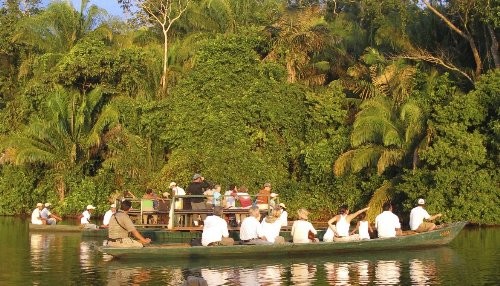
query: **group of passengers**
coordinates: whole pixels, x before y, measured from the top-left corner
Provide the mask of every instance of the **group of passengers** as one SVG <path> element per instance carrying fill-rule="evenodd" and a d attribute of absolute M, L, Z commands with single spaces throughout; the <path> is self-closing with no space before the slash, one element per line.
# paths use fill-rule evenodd
<path fill-rule="evenodd" d="M 51 203 L 48 202 L 44 204 L 42 203 L 37 203 L 36 207 L 32 212 L 31 219 L 31 223 L 37 225 L 53 225 L 57 224 L 57 221 L 62 221 L 62 218 L 51 212 L 50 210 L 52 206 Z"/>

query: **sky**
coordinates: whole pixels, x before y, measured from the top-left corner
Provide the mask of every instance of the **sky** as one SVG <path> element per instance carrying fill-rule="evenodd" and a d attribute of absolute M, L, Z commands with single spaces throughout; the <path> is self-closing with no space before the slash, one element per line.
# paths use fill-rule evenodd
<path fill-rule="evenodd" d="M 95 5 L 106 10 L 109 14 L 117 16 L 123 16 L 123 13 L 121 9 L 117 3 L 119 1 L 115 0 L 91 0 L 89 4 L 90 5 L 94 4 Z M 71 0 L 75 8 L 79 9 L 79 8 L 81 4 L 81 0 Z"/>

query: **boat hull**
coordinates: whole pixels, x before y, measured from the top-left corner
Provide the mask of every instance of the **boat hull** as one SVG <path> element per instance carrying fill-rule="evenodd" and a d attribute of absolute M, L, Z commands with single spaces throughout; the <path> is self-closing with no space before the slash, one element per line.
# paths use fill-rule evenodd
<path fill-rule="evenodd" d="M 368 251 L 394 250 L 424 248 L 441 246 L 450 243 L 458 234 L 466 224 L 466 222 L 454 223 L 433 231 L 419 234 L 407 235 L 394 238 L 379 239 L 345 242 L 326 242 L 302 244 L 295 244 L 291 243 L 271 245 L 241 245 L 214 247 L 196 247 L 172 245 L 153 245 L 142 248 L 124 248 L 100 247 L 99 251 L 113 256 L 118 258 L 137 259 L 175 258 L 180 259 L 217 258 L 245 257 L 249 255 L 261 257 L 295 256 L 319 254 L 326 255 L 351 252 Z"/>

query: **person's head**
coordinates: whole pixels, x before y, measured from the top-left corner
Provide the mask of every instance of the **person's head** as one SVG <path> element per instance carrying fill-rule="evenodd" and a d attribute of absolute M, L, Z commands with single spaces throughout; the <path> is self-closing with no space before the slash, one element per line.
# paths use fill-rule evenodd
<path fill-rule="evenodd" d="M 239 188 L 239 192 L 244 193 L 248 193 L 248 188 L 246 186 L 242 186 Z"/>
<path fill-rule="evenodd" d="M 233 191 L 233 190 L 237 191 L 237 187 L 236 184 L 232 183 L 234 184 L 230 184 L 229 186 L 229 190 Z"/>
<path fill-rule="evenodd" d="M 197 173 L 193 175 L 192 180 L 194 182 L 201 182 L 202 180 L 202 176 L 199 174 Z"/>
<path fill-rule="evenodd" d="M 36 205 L 38 209 L 41 209 L 39 210 L 43 209 L 44 205 L 41 203 L 37 203 L 37 205 Z"/>
<path fill-rule="evenodd" d="M 52 204 L 48 202 L 46 203 L 45 204 L 45 208 L 50 209 L 52 205 L 50 205 Z"/>
<path fill-rule="evenodd" d="M 91 212 L 97 208 L 92 205 L 87 205 L 86 208 L 87 211 Z"/>
<path fill-rule="evenodd" d="M 276 206 L 272 209 L 271 216 L 278 218 L 281 216 L 281 208 L 278 206 Z"/>
<path fill-rule="evenodd" d="M 151 195 L 153 192 L 153 190 L 149 188 L 147 189 L 146 190 L 146 194 Z"/>
<path fill-rule="evenodd" d="M 249 215 L 254 217 L 259 218 L 260 216 L 260 212 L 258 206 L 253 206 L 251 207 L 250 207 L 249 211 Z"/>
<path fill-rule="evenodd" d="M 392 206 L 391 202 L 388 201 L 384 203 L 383 206 L 383 210 L 386 211 L 392 211 Z"/>
<path fill-rule="evenodd" d="M 214 191 L 219 192 L 219 194 L 221 190 L 221 186 L 219 185 L 215 185 L 214 187 Z"/>
<path fill-rule="evenodd" d="M 131 208 L 132 204 L 133 203 L 129 200 L 124 200 L 121 202 L 120 209 L 123 211 L 127 211 Z"/>
<path fill-rule="evenodd" d="M 309 212 L 304 208 L 302 208 L 297 211 L 298 217 L 299 219 L 306 220 L 308 219 Z"/>
<path fill-rule="evenodd" d="M 339 214 L 344 215 L 342 214 L 347 214 L 349 213 L 349 209 L 347 205 L 342 205 L 339 209 Z"/>
<path fill-rule="evenodd" d="M 365 220 L 366 216 L 366 213 L 364 212 L 358 215 L 359 220 Z"/>
<path fill-rule="evenodd" d="M 264 189 L 269 190 L 271 190 L 271 184 L 267 182 L 267 183 L 264 184 Z"/>
<path fill-rule="evenodd" d="M 116 203 L 115 205 L 114 203 L 110 205 L 111 210 L 115 211 L 116 209 Z"/>
<path fill-rule="evenodd" d="M 423 198 L 419 198 L 421 199 L 418 199 L 417 203 L 418 205 L 423 207 L 425 204 L 425 200 Z"/>
<path fill-rule="evenodd" d="M 169 188 L 172 189 L 174 189 L 177 185 L 176 186 L 176 182 L 172 182 L 169 184 Z"/>
<path fill-rule="evenodd" d="M 280 209 L 285 210 L 286 210 L 286 205 L 284 203 L 280 203 L 278 206 Z"/>
<path fill-rule="evenodd" d="M 219 206 L 215 206 L 213 210 L 213 214 L 217 216 L 221 217 L 223 213 L 223 207 Z"/>

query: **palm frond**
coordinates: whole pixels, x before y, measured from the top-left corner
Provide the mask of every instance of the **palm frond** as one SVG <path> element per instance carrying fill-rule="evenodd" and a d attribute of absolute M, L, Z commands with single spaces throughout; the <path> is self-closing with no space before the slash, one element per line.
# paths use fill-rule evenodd
<path fill-rule="evenodd" d="M 382 151 L 382 153 L 377 163 L 377 173 L 380 175 L 384 172 L 387 167 L 392 166 L 399 166 L 403 159 L 404 159 L 405 153 L 403 149 L 387 149 Z"/>
<path fill-rule="evenodd" d="M 374 223 L 376 216 L 382 212 L 382 207 L 385 202 L 390 201 L 394 195 L 393 190 L 393 184 L 389 181 L 385 181 L 373 194 L 368 204 L 369 208 L 367 212 L 367 220 Z"/>

